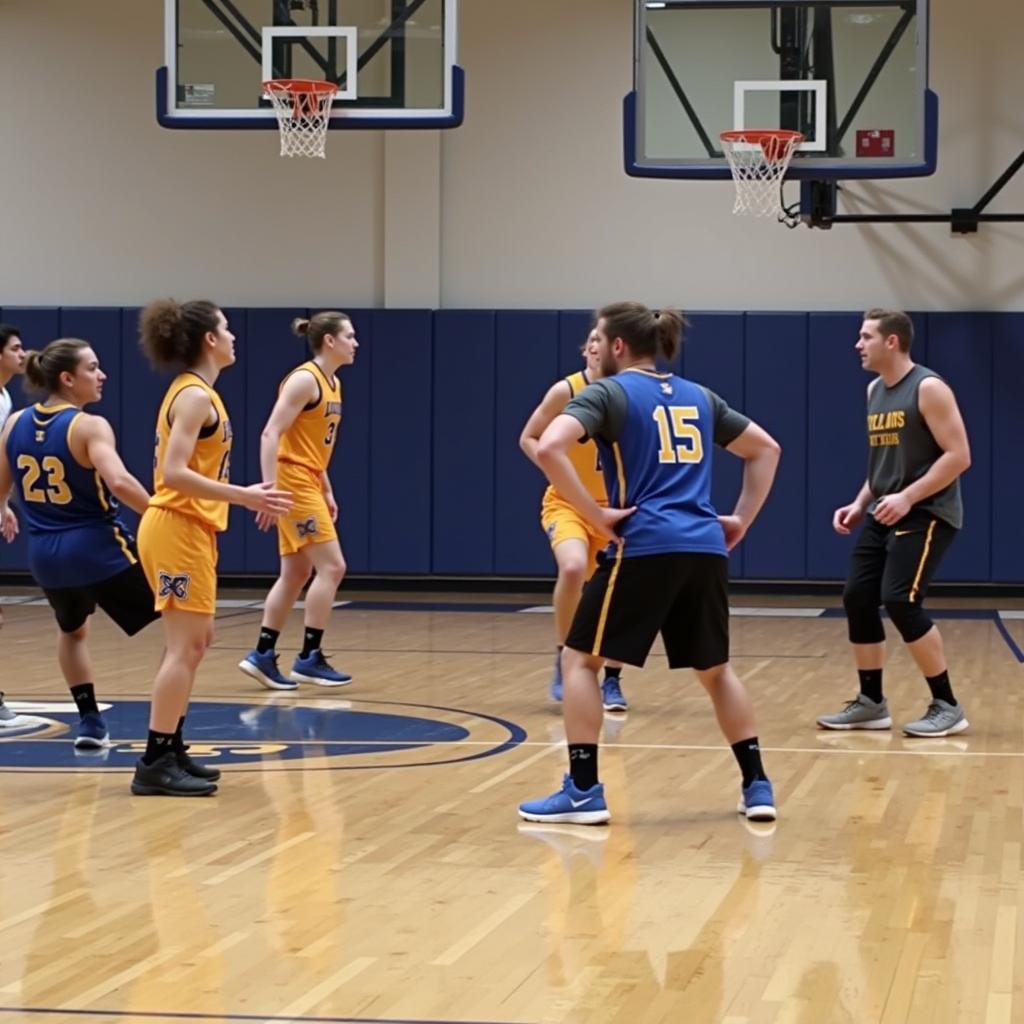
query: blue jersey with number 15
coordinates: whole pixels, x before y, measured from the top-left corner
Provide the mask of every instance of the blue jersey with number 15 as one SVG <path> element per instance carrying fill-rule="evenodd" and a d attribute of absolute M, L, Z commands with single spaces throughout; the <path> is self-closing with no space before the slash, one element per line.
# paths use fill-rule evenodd
<path fill-rule="evenodd" d="M 586 432 L 597 442 L 611 507 L 636 507 L 636 511 L 618 524 L 623 543 L 622 557 L 687 552 L 726 555 L 725 537 L 710 498 L 713 446 L 730 444 L 751 422 L 703 386 L 681 377 L 643 368 L 630 368 L 590 386 L 568 404 L 564 412 L 580 420 Z"/>
<path fill-rule="evenodd" d="M 28 531 L 30 568 L 39 585 L 49 589 L 84 586 L 110 578 L 136 562 L 133 539 L 117 516 L 118 505 L 95 469 L 82 467 L 71 453 L 69 442 L 81 410 L 69 405 L 47 407 L 38 404 L 21 412 L 9 433 L 5 451 L 16 482 L 18 500 Z"/>

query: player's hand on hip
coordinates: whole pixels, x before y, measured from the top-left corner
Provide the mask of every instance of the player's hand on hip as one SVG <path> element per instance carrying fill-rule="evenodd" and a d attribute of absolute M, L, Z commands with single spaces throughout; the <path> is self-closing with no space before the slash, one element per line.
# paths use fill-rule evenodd
<path fill-rule="evenodd" d="M 636 506 L 622 509 L 614 508 L 600 508 L 600 522 L 596 525 L 603 536 L 612 541 L 621 544 L 622 540 L 617 529 L 622 522 L 636 511 Z"/>
<path fill-rule="evenodd" d="M 748 526 L 739 516 L 731 515 L 718 515 L 718 520 L 723 530 L 727 551 L 731 552 L 742 540 L 747 532 Z"/>
<path fill-rule="evenodd" d="M 339 510 L 333 494 L 325 494 L 325 500 L 330 518 L 332 522 L 336 522 L 338 517 Z"/>
<path fill-rule="evenodd" d="M 852 503 L 835 510 L 832 521 L 833 529 L 841 535 L 849 535 L 863 517 L 863 511 L 857 503 Z"/>
<path fill-rule="evenodd" d="M 912 507 L 910 502 L 902 492 L 882 497 L 876 505 L 873 515 L 876 521 L 887 526 L 893 525 L 906 516 Z"/>

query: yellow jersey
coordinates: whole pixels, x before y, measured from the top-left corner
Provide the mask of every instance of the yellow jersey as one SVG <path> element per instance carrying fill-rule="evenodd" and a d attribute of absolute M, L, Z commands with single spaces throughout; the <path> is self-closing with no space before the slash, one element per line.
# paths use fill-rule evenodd
<path fill-rule="evenodd" d="M 326 470 L 333 452 L 342 413 L 342 395 L 340 382 L 336 376 L 325 374 L 318 364 L 311 360 L 302 364 L 285 377 L 280 387 L 295 373 L 305 371 L 311 373 L 318 383 L 319 397 L 304 408 L 281 438 L 277 460 L 298 464 L 318 473 Z"/>
<path fill-rule="evenodd" d="M 604 478 L 601 470 L 597 446 L 591 439 L 586 442 L 572 445 L 567 453 L 576 472 L 587 491 L 600 505 L 608 505 L 607 493 Z M 571 397 L 576 397 L 590 382 L 583 371 L 566 376 L 565 381 L 570 389 Z M 561 497 L 553 486 L 549 485 L 544 496 L 545 501 L 550 497 Z"/>
<path fill-rule="evenodd" d="M 175 510 L 196 518 L 218 531 L 226 530 L 228 519 L 228 502 L 214 499 L 190 497 L 168 487 L 163 481 L 163 465 L 171 429 L 170 413 L 173 403 L 182 391 L 190 387 L 199 387 L 209 396 L 217 416 L 216 423 L 201 429 L 192 454 L 187 464 L 188 468 L 209 479 L 228 483 L 232 442 L 232 429 L 225 405 L 217 391 L 193 371 L 186 371 L 175 378 L 168 388 L 158 414 L 155 445 L 154 472 L 154 494 L 149 506 Z"/>

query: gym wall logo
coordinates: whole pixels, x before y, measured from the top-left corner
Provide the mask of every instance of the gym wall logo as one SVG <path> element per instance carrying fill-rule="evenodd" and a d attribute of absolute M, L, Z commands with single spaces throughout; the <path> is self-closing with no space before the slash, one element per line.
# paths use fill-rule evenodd
<path fill-rule="evenodd" d="M 200 762 L 248 770 L 373 770 L 459 763 L 499 755 L 519 745 L 526 739 L 526 731 L 514 723 L 483 713 L 455 708 L 401 702 L 289 698 L 252 703 L 193 700 L 185 729 L 190 755 Z M 72 743 L 77 733 L 78 713 L 72 701 L 7 701 L 22 721 L 0 728 L 0 771 L 70 771 L 132 768 L 145 748 L 149 709 L 148 701 L 128 700 L 100 704 L 111 738 L 108 748 L 76 749 Z"/>

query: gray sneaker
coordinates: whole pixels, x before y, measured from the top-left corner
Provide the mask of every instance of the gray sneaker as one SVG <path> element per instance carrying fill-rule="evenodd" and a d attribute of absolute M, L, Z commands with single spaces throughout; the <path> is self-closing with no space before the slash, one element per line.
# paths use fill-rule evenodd
<path fill-rule="evenodd" d="M 952 705 L 944 701 L 936 699 L 931 702 L 922 718 L 904 725 L 902 730 L 907 736 L 924 737 L 944 737 L 962 732 L 970 726 L 962 708 L 959 704 Z"/>
<path fill-rule="evenodd" d="M 877 703 L 860 693 L 855 699 L 847 702 L 843 709 L 836 714 L 817 717 L 818 727 L 835 730 L 878 730 L 891 728 L 892 723 L 886 700 Z"/>
<path fill-rule="evenodd" d="M 0 728 L 9 727 L 14 727 L 23 723 L 24 718 L 5 705 L 3 700 L 4 694 L 0 691 Z"/>

